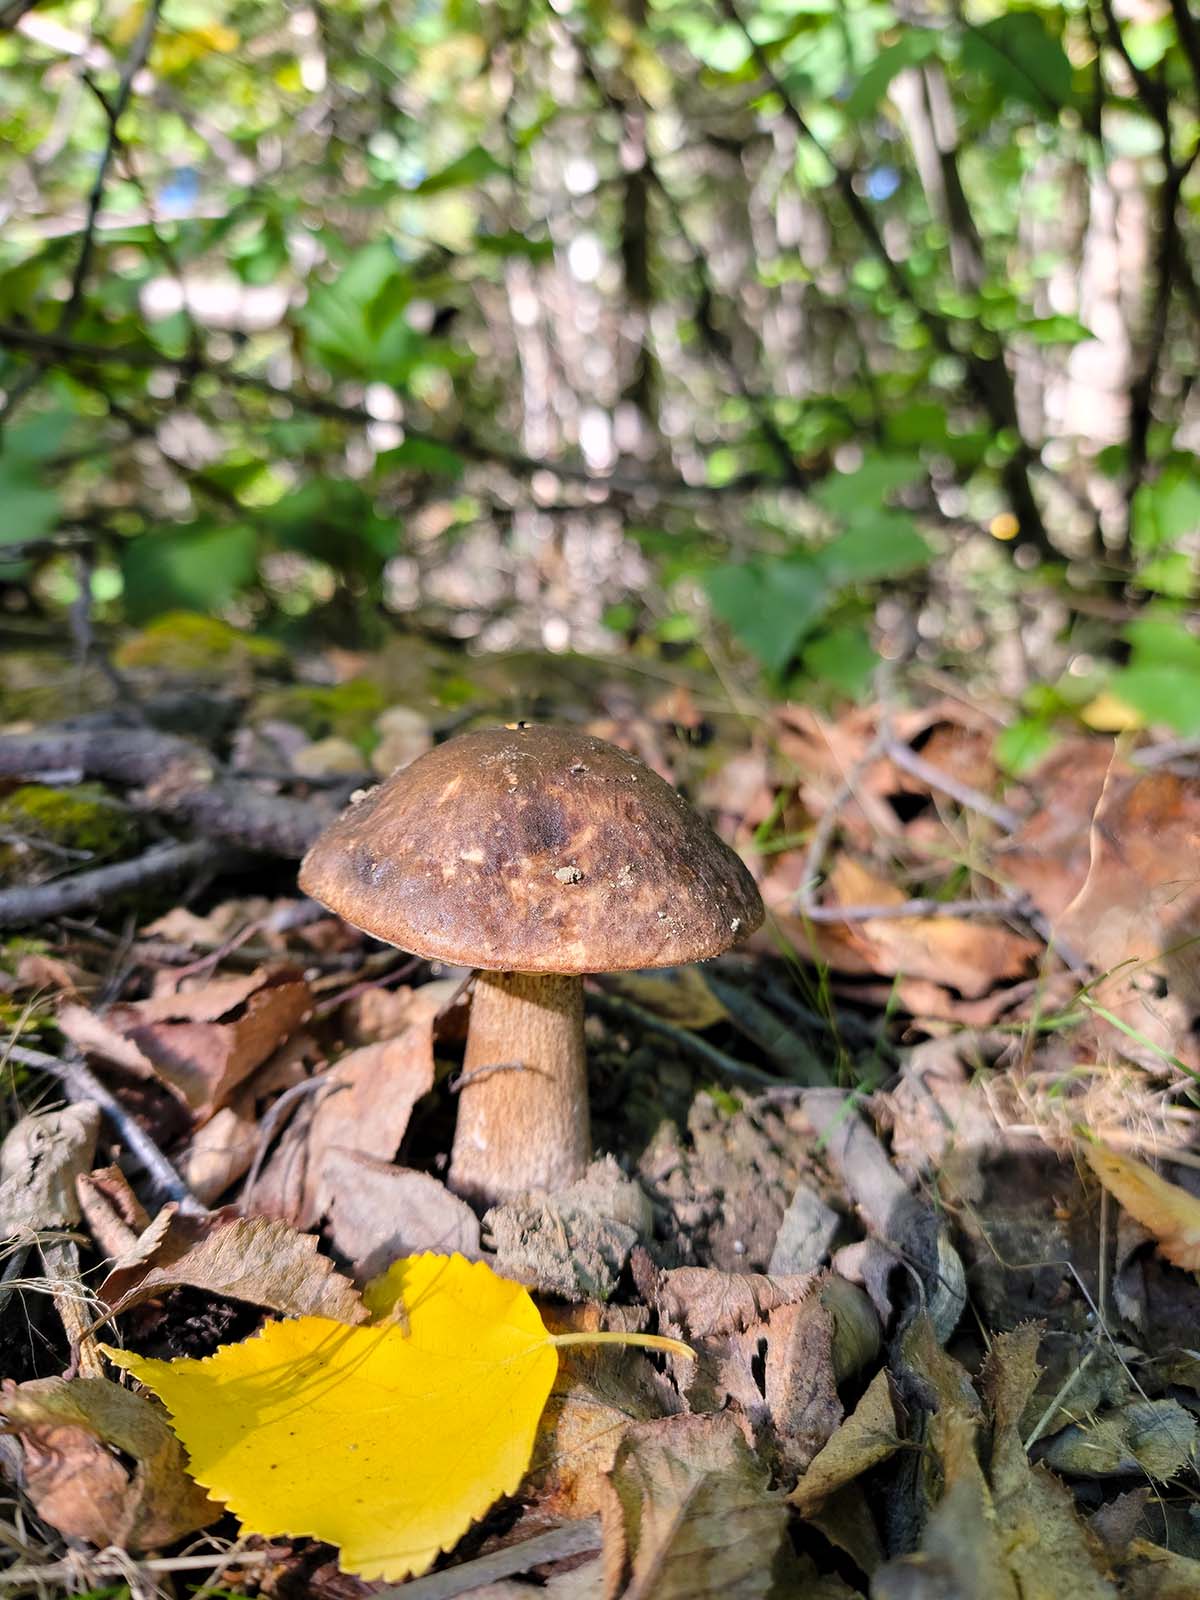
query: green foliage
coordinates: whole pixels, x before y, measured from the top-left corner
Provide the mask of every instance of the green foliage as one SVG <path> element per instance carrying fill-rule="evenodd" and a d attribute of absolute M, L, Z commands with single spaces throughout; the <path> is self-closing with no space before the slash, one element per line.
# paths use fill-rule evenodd
<path fill-rule="evenodd" d="M 1200 733 L 1200 641 L 1177 621 L 1167 617 L 1148 617 L 1129 626 L 1124 633 L 1131 647 L 1129 664 L 1112 675 L 1110 689 L 1122 701 L 1136 710 L 1147 723 L 1167 726 L 1187 738 Z"/>
<path fill-rule="evenodd" d="M 456 637 L 454 612 L 503 612 L 522 641 L 538 632 L 509 569 L 529 560 L 528 530 L 567 551 L 587 514 L 620 527 L 645 560 L 645 593 L 620 578 L 578 606 L 641 649 L 694 650 L 711 614 L 779 689 L 825 699 L 864 693 L 874 672 L 873 617 L 883 596 L 919 605 L 943 555 L 968 588 L 1011 534 L 1019 585 L 1060 570 L 1102 520 L 1057 593 L 1096 579 L 1150 605 L 1196 600 L 1200 475 L 1186 447 L 1195 364 L 1195 173 L 1180 182 L 1176 247 L 1160 280 L 1161 206 L 1196 137 L 1194 60 L 1173 12 L 1127 21 L 1079 4 L 974 1 L 918 24 L 888 0 L 747 0 L 735 17 L 703 0 L 656 0 L 634 12 L 581 0 L 564 10 L 439 0 L 411 9 L 333 0 L 314 29 L 278 0 L 221 7 L 189 0 L 165 15 L 121 122 L 121 149 L 105 169 L 101 227 L 80 233 L 111 128 L 103 106 L 48 44 L 0 33 L 0 135 L 13 203 L 0 243 L 0 389 L 19 398 L 0 440 L 0 598 L 16 614 L 58 620 L 88 594 L 101 623 L 167 623 L 142 656 L 206 675 L 225 647 L 196 634 L 200 613 L 241 629 L 227 659 L 253 670 L 266 662 L 244 640 L 374 641 L 412 607 Z M 1070 295 L 1112 227 L 1091 227 L 1097 175 L 1119 158 L 1132 216 L 1147 216 L 1144 278 L 1098 309 Z M 1191 676 L 1181 624 L 1155 614 L 1111 685 L 1140 714 L 1188 729 Z M 1082 386 L 1070 352 L 1099 339 L 1151 394 L 1111 397 L 1117 443 L 1101 454 L 1044 400 Z M 113 0 L 97 23 L 95 89 L 115 94 L 146 12 L 135 0 Z M 1020 773 L 1046 748 L 1060 713 L 1029 709 L 1001 738 L 999 760 Z M 435 580 L 462 560 L 483 571 L 480 599 Z M 1079 648 L 1106 666 L 1114 640 L 1084 623 Z M 70 532 L 71 548 L 2 553 Z M 596 456 L 587 430 L 620 445 Z M 63 29 L 90 27 L 67 6 Z"/>

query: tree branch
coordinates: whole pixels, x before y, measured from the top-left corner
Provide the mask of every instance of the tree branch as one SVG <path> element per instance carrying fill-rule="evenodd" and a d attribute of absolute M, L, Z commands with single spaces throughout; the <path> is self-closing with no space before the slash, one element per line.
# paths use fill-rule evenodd
<path fill-rule="evenodd" d="M 148 58 L 164 0 L 151 0 L 122 69 L 116 92 L 110 104 L 103 100 L 109 123 L 108 135 L 101 150 L 88 200 L 80 248 L 68 294 L 55 323 L 56 335 L 68 335 L 81 313 L 84 293 L 94 254 L 96 229 L 111 165 L 119 145 L 119 122 L 131 98 L 134 80 Z M 0 409 L 0 427 L 10 419 L 23 398 L 38 382 L 47 363 L 37 364 L 10 389 Z"/>

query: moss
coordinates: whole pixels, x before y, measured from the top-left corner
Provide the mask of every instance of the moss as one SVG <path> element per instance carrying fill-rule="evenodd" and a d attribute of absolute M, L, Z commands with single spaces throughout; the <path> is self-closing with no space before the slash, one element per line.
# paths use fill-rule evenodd
<path fill-rule="evenodd" d="M 280 720 L 298 725 L 313 740 L 337 736 L 347 739 L 367 755 L 380 737 L 374 723 L 389 702 L 383 688 L 372 679 L 360 677 L 335 686 L 316 686 L 298 685 L 261 695 L 256 702 L 253 715 L 255 721 Z"/>
<path fill-rule="evenodd" d="M 279 643 L 243 632 L 218 619 L 184 611 L 169 612 L 124 642 L 116 653 L 116 663 L 126 670 L 148 669 L 192 677 L 223 680 L 235 672 L 275 671 L 286 664 L 287 653 Z"/>
<path fill-rule="evenodd" d="M 0 649 L 0 724 L 29 722 L 35 724 L 59 720 L 68 711 L 73 714 L 104 708 L 113 702 L 112 690 L 102 673 L 91 671 L 81 675 L 64 650 L 13 650 Z"/>
<path fill-rule="evenodd" d="M 0 799 L 0 883 L 32 883 L 71 868 L 97 864 L 128 852 L 139 840 L 136 822 L 113 803 L 99 785 L 80 785 L 68 790 L 39 785 L 23 785 Z M 87 852 L 86 858 L 63 852 Z"/>

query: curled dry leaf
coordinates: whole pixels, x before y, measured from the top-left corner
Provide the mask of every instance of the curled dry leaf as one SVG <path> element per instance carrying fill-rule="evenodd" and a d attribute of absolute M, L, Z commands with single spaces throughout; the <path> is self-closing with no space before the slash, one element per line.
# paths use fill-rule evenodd
<path fill-rule="evenodd" d="M 106 1256 L 119 1257 L 135 1246 L 139 1237 L 149 1225 L 150 1219 L 120 1168 L 114 1165 L 79 1175 L 76 1180 L 76 1192 L 84 1218 L 101 1252 Z"/>
<path fill-rule="evenodd" d="M 278 1049 L 311 1013 L 312 999 L 308 985 L 287 968 L 213 980 L 182 993 L 163 993 L 144 1001 L 115 1007 L 101 1018 L 76 1006 L 63 1008 L 58 1024 L 79 1049 L 119 1064 L 140 1077 L 155 1077 L 174 1091 L 200 1120 L 211 1116 L 250 1073 Z"/>
<path fill-rule="evenodd" d="M 357 1290 L 320 1252 L 317 1236 L 300 1233 L 284 1222 L 266 1217 L 241 1218 L 218 1214 L 200 1217 L 175 1215 L 170 1206 L 162 1212 L 128 1258 L 117 1262 L 99 1290 L 99 1298 L 116 1312 L 184 1285 L 293 1315 L 314 1315 L 349 1324 L 365 1321 L 366 1311 Z"/>
<path fill-rule="evenodd" d="M 903 1442 L 898 1422 L 899 1401 L 894 1393 L 891 1377 L 886 1370 L 880 1370 L 873 1379 L 853 1412 L 809 1464 L 789 1502 L 807 1517 L 833 1494 L 894 1453 Z"/>
<path fill-rule="evenodd" d="M 100 1123 L 100 1109 L 91 1102 L 79 1102 L 58 1111 L 37 1113 L 21 1118 L 10 1130 L 0 1148 L 0 1237 L 10 1237 L 33 1230 L 62 1228 L 74 1224 L 81 1217 L 75 1181 L 90 1168 Z"/>
<path fill-rule="evenodd" d="M 186 1473 L 184 1451 L 158 1405 L 101 1377 L 37 1379 L 19 1386 L 7 1385 L 0 1401 L 0 1411 L 19 1438 L 24 1454 L 24 1486 L 40 1517 L 69 1539 L 84 1539 L 97 1546 L 118 1545 L 134 1552 L 160 1548 L 215 1521 L 222 1512 Z"/>
<path fill-rule="evenodd" d="M 736 1331 L 763 1320 L 774 1308 L 800 1301 L 813 1291 L 820 1278 L 817 1273 L 772 1277 L 767 1275 L 728 1273 L 701 1267 L 684 1267 L 665 1271 L 659 1275 L 655 1297 L 660 1314 L 673 1325 L 682 1327 L 695 1338 Z"/>
<path fill-rule="evenodd" d="M 605 1557 L 610 1595 L 626 1600 L 765 1600 L 776 1584 L 775 1565 L 789 1560 L 783 1544 L 788 1514 L 782 1497 L 768 1489 L 769 1473 L 756 1460 L 731 1414 L 680 1416 L 633 1426 L 623 1440 L 610 1474 L 613 1496 L 604 1509 Z"/>
<path fill-rule="evenodd" d="M 1160 1253 L 1175 1266 L 1192 1271 L 1200 1270 L 1200 1200 L 1181 1187 L 1169 1182 L 1147 1165 L 1086 1141 L 1081 1148 L 1094 1173 L 1130 1215 L 1153 1235 Z"/>

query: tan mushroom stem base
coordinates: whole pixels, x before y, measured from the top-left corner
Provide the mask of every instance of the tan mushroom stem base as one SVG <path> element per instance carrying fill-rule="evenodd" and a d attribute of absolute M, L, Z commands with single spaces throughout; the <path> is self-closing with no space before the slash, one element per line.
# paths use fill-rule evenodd
<path fill-rule="evenodd" d="M 476 978 L 449 1179 L 450 1189 L 476 1203 L 493 1204 L 529 1188 L 559 1189 L 583 1175 L 591 1153 L 583 1021 L 583 981 L 577 976 L 482 972 Z"/>

